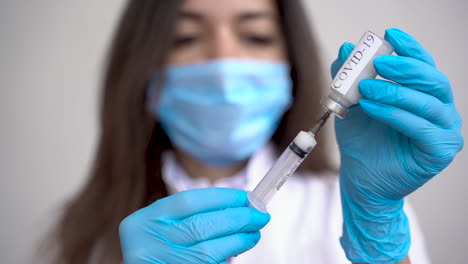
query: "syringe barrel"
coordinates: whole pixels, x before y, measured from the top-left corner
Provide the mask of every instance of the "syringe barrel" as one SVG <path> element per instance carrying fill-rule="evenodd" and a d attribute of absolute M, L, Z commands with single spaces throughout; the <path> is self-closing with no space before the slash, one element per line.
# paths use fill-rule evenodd
<path fill-rule="evenodd" d="M 377 74 L 373 65 L 373 62 L 376 57 L 383 55 L 391 54 L 394 49 L 390 43 L 371 32 L 367 31 L 363 35 L 347 59 L 337 73 L 330 86 L 331 91 L 328 96 L 324 97 L 320 103 L 328 110 L 334 113 L 341 118 L 345 116 L 349 107 L 354 104 L 357 104 L 361 96 L 358 89 L 359 82 L 364 79 L 371 79 L 376 78 Z"/>
<path fill-rule="evenodd" d="M 251 206 L 263 212 L 267 212 L 266 206 L 271 199 L 282 186 L 290 175 L 295 172 L 298 167 L 314 147 L 315 147 L 316 143 L 314 134 L 307 132 L 301 131 L 281 155 L 273 166 L 262 179 L 252 192 L 247 193 Z"/>

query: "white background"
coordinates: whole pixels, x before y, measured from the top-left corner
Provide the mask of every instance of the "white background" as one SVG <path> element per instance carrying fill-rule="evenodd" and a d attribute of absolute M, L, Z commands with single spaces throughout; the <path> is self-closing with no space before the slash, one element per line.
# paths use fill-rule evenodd
<path fill-rule="evenodd" d="M 94 151 L 97 133 L 98 92 L 102 69 L 102 64 L 112 31 L 124 2 L 120 0 L 81 1 L 59 0 L 27 1 L 23 0 L 0 0 L 0 155 L 0 262 L 14 264 L 33 263 L 33 254 L 39 240 L 55 217 L 60 206 L 84 182 Z M 385 28 L 399 27 L 411 33 L 434 55 L 439 69 L 446 73 L 451 80 L 459 110 L 464 118 L 468 119 L 466 75 L 468 20 L 466 16 L 468 5 L 466 0 L 420 0 L 366 1 L 306 0 L 320 40 L 322 58 L 326 69 L 335 58 L 339 47 L 343 41 L 356 42 L 365 30 L 369 29 L 382 36 Z M 434 263 L 464 263 L 468 256 L 467 208 L 466 173 L 468 158 L 466 150 L 461 152 L 450 167 L 411 197 L 425 231 L 430 254 Z M 466 139 L 468 134 L 465 126 L 463 131 Z"/>

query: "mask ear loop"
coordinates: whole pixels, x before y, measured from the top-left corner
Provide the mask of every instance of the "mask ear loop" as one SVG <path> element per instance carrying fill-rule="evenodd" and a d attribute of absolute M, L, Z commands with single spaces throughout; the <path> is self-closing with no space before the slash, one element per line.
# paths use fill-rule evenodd
<path fill-rule="evenodd" d="M 159 70 L 155 70 L 151 77 L 150 77 L 148 86 L 146 90 L 145 106 L 147 111 L 149 112 L 153 112 L 154 108 L 154 107 L 159 105 L 159 101 L 162 91 L 163 83 L 162 72 Z"/>

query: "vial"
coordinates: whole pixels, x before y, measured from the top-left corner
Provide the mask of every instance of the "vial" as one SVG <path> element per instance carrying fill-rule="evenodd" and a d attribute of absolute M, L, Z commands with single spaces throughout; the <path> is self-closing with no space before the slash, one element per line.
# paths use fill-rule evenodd
<path fill-rule="evenodd" d="M 335 114 L 340 118 L 344 118 L 350 106 L 358 103 L 358 101 L 361 97 L 358 88 L 359 82 L 364 79 L 374 79 L 377 75 L 372 61 L 378 56 L 391 54 L 394 50 L 393 46 L 390 43 L 376 35 L 370 31 L 366 31 L 363 35 L 348 58 L 347 59 L 337 73 L 330 86 L 331 92 L 321 100 L 321 104 L 326 110 Z"/>

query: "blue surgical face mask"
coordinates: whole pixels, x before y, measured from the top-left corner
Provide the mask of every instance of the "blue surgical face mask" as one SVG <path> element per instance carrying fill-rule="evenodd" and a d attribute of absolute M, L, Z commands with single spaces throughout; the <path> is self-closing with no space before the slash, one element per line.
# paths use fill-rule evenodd
<path fill-rule="evenodd" d="M 282 63 L 242 59 L 225 59 L 196 64 L 169 67 L 166 72 L 164 86 L 158 99 L 155 95 L 155 88 L 152 84 L 149 89 L 149 109 L 159 121 L 173 144 L 204 163 L 215 166 L 226 166 L 245 160 L 266 143 L 271 137 L 276 129 L 283 114 L 290 106 L 292 99 L 292 83 L 288 64 Z"/>

